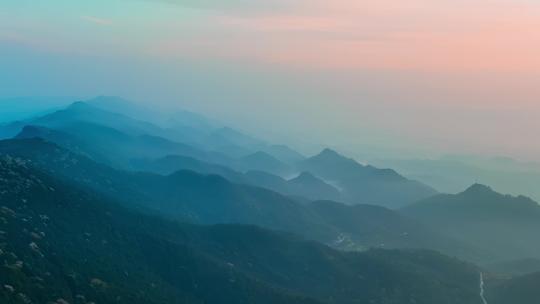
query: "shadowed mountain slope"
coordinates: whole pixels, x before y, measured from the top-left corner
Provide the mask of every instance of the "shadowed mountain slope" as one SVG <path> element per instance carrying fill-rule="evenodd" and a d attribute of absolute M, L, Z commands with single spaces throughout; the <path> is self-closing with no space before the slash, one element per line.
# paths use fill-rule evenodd
<path fill-rule="evenodd" d="M 58 180 L 34 169 L 34 163 L 3 155 L 0 160 L 0 225 L 2 242 L 0 258 L 5 266 L 0 269 L 0 298 L 3 303 L 35 302 L 82 303 L 357 303 L 478 304 L 477 268 L 430 251 L 389 251 L 377 250 L 364 253 L 343 253 L 313 242 L 306 242 L 296 237 L 249 226 L 223 225 L 208 227 L 179 224 L 128 210 L 98 194 Z"/>
<path fill-rule="evenodd" d="M 463 192 L 456 195 L 438 195 L 419 202 L 403 209 L 403 213 L 414 218 L 418 219 L 441 232 L 460 240 L 475 244 L 479 247 L 491 251 L 498 258 L 502 260 L 517 259 L 540 257 L 540 244 L 537 240 L 540 229 L 540 206 L 532 200 L 523 196 L 516 197 L 497 193 L 487 186 L 475 184 Z"/>
<path fill-rule="evenodd" d="M 408 232 L 406 248 L 424 248 L 426 238 L 422 229 L 405 221 L 396 221 L 400 216 L 395 212 L 371 212 L 369 208 L 365 208 L 365 217 L 375 219 L 370 223 L 359 221 L 350 223 L 354 228 L 339 227 L 335 222 L 340 220 L 335 216 L 331 219 L 326 212 L 320 212 L 275 192 L 257 187 L 235 184 L 215 175 L 202 175 L 189 171 L 180 171 L 168 176 L 163 176 L 141 172 L 137 173 L 115 170 L 57 146 L 39 139 L 0 141 L 0 154 L 31 161 L 33 165 L 62 179 L 85 186 L 125 204 L 130 207 L 155 213 L 174 219 L 206 224 L 231 223 L 254 224 L 269 228 L 293 232 L 321 242 L 333 244 L 344 235 L 348 238 L 347 247 L 353 246 L 360 248 L 380 247 L 381 239 L 386 234 L 385 248 L 396 248 L 403 247 L 404 243 L 397 235 Z M 441 250 L 452 255 L 459 255 L 463 248 L 468 248 L 457 244 L 448 250 L 448 246 L 441 246 L 441 242 L 435 242 L 427 248 Z M 444 240 L 449 244 L 456 243 L 440 235 L 433 234 L 430 238 Z M 371 234 L 358 233 L 365 230 L 370 231 L 379 230 L 378 237 L 374 239 Z M 349 207 L 334 202 L 337 211 Z M 378 222 L 378 228 L 373 224 Z M 388 233 L 388 226 L 392 231 Z"/>
<path fill-rule="evenodd" d="M 64 147 L 81 153 L 97 161 L 116 167 L 128 169 L 132 168 L 131 163 L 133 159 L 146 158 L 154 158 L 161 157 L 172 154 L 179 154 L 203 159 L 212 157 L 205 152 L 185 144 L 170 141 L 164 138 L 148 135 L 142 135 L 132 136 L 115 129 L 96 124 L 83 122 L 75 122 L 53 129 L 37 126 L 25 126 L 21 132 L 15 137 L 19 139 L 25 139 L 39 137 Z"/>
<path fill-rule="evenodd" d="M 522 304 L 536 304 L 540 298 L 540 289 L 537 287 L 540 286 L 540 272 L 529 274 L 508 279 L 495 279 L 486 282 L 486 299 L 491 304 L 505 304 L 509 303 Z"/>

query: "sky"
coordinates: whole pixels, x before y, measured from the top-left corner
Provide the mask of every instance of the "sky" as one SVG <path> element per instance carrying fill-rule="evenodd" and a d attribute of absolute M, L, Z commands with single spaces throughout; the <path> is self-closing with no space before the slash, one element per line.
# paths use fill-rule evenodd
<path fill-rule="evenodd" d="M 540 128 L 540 5 L 536 0 L 230 0 L 113 0 L 74 1 L 0 0 L 0 98 L 20 96 L 77 96 L 116 95 L 161 107 L 180 107 L 217 117 L 253 134 L 299 146 L 332 145 L 357 156 L 426 157 L 440 154 L 463 153 L 509 156 L 525 160 L 540 160 L 540 143 L 537 138 Z"/>

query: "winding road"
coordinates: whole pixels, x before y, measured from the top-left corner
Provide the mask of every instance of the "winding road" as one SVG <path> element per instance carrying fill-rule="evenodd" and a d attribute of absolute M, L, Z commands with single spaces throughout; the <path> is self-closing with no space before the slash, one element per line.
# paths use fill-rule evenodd
<path fill-rule="evenodd" d="M 488 304 L 487 300 L 485 299 L 484 292 L 484 281 L 483 274 L 484 273 L 480 272 L 480 276 L 479 289 L 480 289 L 479 294 L 483 304 Z"/>

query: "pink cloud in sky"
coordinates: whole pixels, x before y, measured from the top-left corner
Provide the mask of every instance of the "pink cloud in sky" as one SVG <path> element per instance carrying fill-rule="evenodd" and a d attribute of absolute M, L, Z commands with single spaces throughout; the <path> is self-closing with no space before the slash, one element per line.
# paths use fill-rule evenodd
<path fill-rule="evenodd" d="M 183 40 L 180 44 L 173 41 L 161 42 L 162 51 L 175 52 L 175 45 L 180 46 L 182 54 L 192 48 L 192 53 L 204 53 L 221 57 L 236 56 L 240 58 L 301 67 L 361 69 L 365 68 L 452 72 L 537 72 L 540 68 L 540 30 L 540 5 L 525 2 L 504 0 L 468 1 L 429 1 L 425 0 L 395 1 L 384 0 L 372 1 L 337 0 L 305 2 L 304 9 L 285 13 L 249 16 L 229 14 L 215 16 L 215 33 L 205 28 L 207 34 L 198 36 L 191 41 Z"/>

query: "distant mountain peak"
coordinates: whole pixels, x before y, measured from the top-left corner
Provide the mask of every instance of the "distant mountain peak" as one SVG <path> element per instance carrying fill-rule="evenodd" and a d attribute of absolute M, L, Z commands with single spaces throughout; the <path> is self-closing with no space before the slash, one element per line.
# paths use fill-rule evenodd
<path fill-rule="evenodd" d="M 309 172 L 305 171 L 303 171 L 297 176 L 290 180 L 290 182 L 296 183 L 309 184 L 320 184 L 325 182 L 313 174 Z"/>
<path fill-rule="evenodd" d="M 465 195 L 476 194 L 499 194 L 496 192 L 490 187 L 486 185 L 478 183 L 476 183 L 472 185 L 464 191 L 461 193 Z"/>
<path fill-rule="evenodd" d="M 119 97 L 109 96 L 99 96 L 92 99 L 81 101 L 76 101 L 69 105 L 66 109 L 71 110 L 90 111 L 98 113 L 105 113 L 115 115 L 123 115 L 120 107 L 125 109 L 136 106 L 134 103 Z"/>
<path fill-rule="evenodd" d="M 344 195 L 344 199 L 349 203 L 354 204 L 365 202 L 396 208 L 420 199 L 424 199 L 437 193 L 435 190 L 421 183 L 405 178 L 392 169 L 382 169 L 362 164 L 351 158 L 343 155 L 327 147 L 318 154 L 298 163 L 297 168 L 303 171 L 308 171 L 325 180 L 337 185 Z"/>
<path fill-rule="evenodd" d="M 312 159 L 316 159 L 328 161 L 342 161 L 346 160 L 349 161 L 353 159 L 351 159 L 346 157 L 334 150 L 329 148 L 325 148 L 318 154 L 310 158 Z"/>
<path fill-rule="evenodd" d="M 57 136 L 62 134 L 63 136 L 63 132 L 50 129 L 45 127 L 33 125 L 25 125 L 19 133 L 15 136 L 14 135 L 14 139 L 29 139 L 36 138 L 45 139 L 47 135 L 48 136 Z"/>
<path fill-rule="evenodd" d="M 81 108 L 86 108 L 91 107 L 87 102 L 83 101 L 76 101 L 72 103 L 67 107 L 70 108 L 74 109 Z"/>
<path fill-rule="evenodd" d="M 324 148 L 318 155 L 320 156 L 331 157 L 344 157 L 336 151 L 332 149 L 328 148 Z"/>
<path fill-rule="evenodd" d="M 295 179 L 302 180 L 318 180 L 318 178 L 316 176 L 309 172 L 305 171 L 301 172 Z"/>
<path fill-rule="evenodd" d="M 365 167 L 360 164 L 353 159 L 345 156 L 341 154 L 336 151 L 329 148 L 325 148 L 318 154 L 308 159 L 308 161 L 312 161 L 321 162 L 325 163 L 329 165 L 331 164 L 343 166 L 360 167 Z"/>
<path fill-rule="evenodd" d="M 494 190 L 490 187 L 486 185 L 475 183 L 464 191 L 458 195 L 466 198 L 478 200 L 479 199 L 487 199 L 495 201 L 499 200 L 503 200 L 506 202 L 514 202 L 514 206 L 518 202 L 529 206 L 538 207 L 538 203 L 530 198 L 526 196 L 521 195 L 517 196 L 513 196 L 508 194 L 502 194 Z"/>
<path fill-rule="evenodd" d="M 86 101 L 75 101 L 63 110 L 53 113 L 52 114 L 65 112 L 66 113 L 82 113 L 89 114 L 106 113 L 106 111 L 89 103 Z M 118 115 L 115 113 L 109 112 L 112 114 Z"/>
<path fill-rule="evenodd" d="M 323 180 L 311 173 L 306 171 L 303 171 L 296 177 L 288 181 L 288 184 L 300 190 L 299 193 L 302 193 L 302 196 L 309 198 L 316 199 L 326 199 L 335 200 L 340 198 L 340 193 L 338 189 L 328 184 Z"/>
<path fill-rule="evenodd" d="M 15 138 L 27 138 L 40 137 L 38 136 L 42 133 L 40 131 L 46 128 L 32 125 L 25 125 L 19 133 L 19 134 L 16 135 Z"/>

